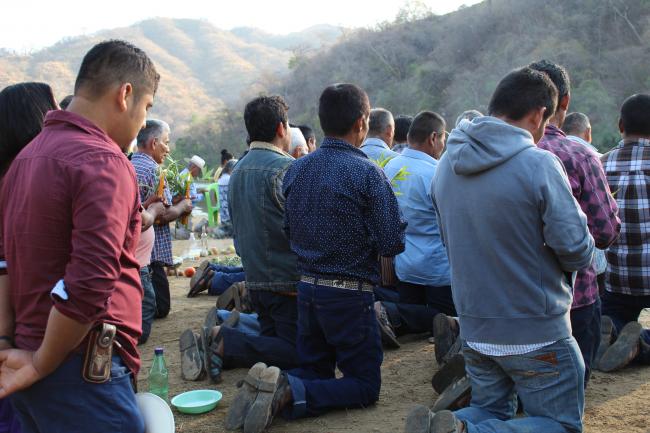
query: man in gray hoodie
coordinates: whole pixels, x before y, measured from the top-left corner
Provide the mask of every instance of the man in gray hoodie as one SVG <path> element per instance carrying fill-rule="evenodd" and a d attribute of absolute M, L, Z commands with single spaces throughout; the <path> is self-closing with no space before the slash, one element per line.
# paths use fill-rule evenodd
<path fill-rule="evenodd" d="M 407 420 L 407 432 L 467 432 L 472 433 L 533 431 L 546 432 L 581 432 L 584 407 L 584 364 L 578 347 L 571 333 L 569 314 L 572 298 L 572 273 L 591 264 L 594 241 L 587 228 L 586 219 L 572 195 L 563 165 L 556 156 L 535 146 L 543 134 L 546 123 L 556 109 L 557 89 L 546 75 L 527 67 L 510 73 L 498 84 L 489 106 L 489 116 L 462 122 L 449 136 L 446 153 L 442 158 L 432 185 L 432 193 L 450 260 L 453 297 L 459 317 L 466 369 L 472 388 L 471 406 L 455 412 L 441 411 L 433 414 L 423 407 L 415 408 Z M 527 417 L 513 420 L 516 408 L 515 392 L 521 400 Z"/>

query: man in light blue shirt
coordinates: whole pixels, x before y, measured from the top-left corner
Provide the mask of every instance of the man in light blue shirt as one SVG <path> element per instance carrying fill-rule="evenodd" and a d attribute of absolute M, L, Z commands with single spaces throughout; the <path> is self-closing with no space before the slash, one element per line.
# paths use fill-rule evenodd
<path fill-rule="evenodd" d="M 603 156 L 596 147 L 591 144 L 592 140 L 592 131 L 589 118 L 585 114 L 578 112 L 568 113 L 561 128 L 569 140 L 576 142 L 594 151 L 599 156 Z"/>
<path fill-rule="evenodd" d="M 386 176 L 391 180 L 403 167 L 408 173 L 405 180 L 398 181 L 394 186 L 400 208 L 407 223 L 405 238 L 406 247 L 404 252 L 395 257 L 395 270 L 399 281 L 397 285 L 399 300 L 398 304 L 383 303 L 398 334 L 432 331 L 433 317 L 440 312 L 455 317 L 456 313 L 452 299 L 449 264 L 446 251 L 442 242 L 431 195 L 431 186 L 438 162 L 444 148 L 446 136 L 444 118 L 433 112 L 425 111 L 418 114 L 413 121 L 408 133 L 409 147 L 403 150 L 402 154 L 389 161 L 385 168 Z"/>
<path fill-rule="evenodd" d="M 391 150 L 395 131 L 395 124 L 393 116 L 391 112 L 382 108 L 376 108 L 371 110 L 369 118 L 369 127 L 367 137 L 360 148 L 366 155 L 369 159 L 377 161 L 384 159 L 390 159 L 400 155 Z"/>

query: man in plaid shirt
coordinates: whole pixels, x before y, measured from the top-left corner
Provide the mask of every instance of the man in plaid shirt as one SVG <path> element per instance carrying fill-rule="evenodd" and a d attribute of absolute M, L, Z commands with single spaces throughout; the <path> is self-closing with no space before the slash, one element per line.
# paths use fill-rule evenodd
<path fill-rule="evenodd" d="M 650 232 L 648 228 L 650 221 L 650 94 L 637 94 L 628 98 L 621 107 L 619 126 L 622 138 L 618 146 L 602 157 L 602 161 L 609 185 L 615 196 L 621 212 L 622 226 L 620 238 L 607 251 L 608 266 L 605 275 L 605 292 L 602 298 L 603 324 L 606 316 L 610 318 L 618 334 L 616 342 L 604 352 L 598 367 L 604 371 L 612 371 L 621 368 L 634 359 L 645 364 L 650 364 L 650 331 L 642 329 L 637 320 L 642 309 L 650 307 Z M 611 342 L 611 335 L 603 335 L 605 345 Z"/>
<path fill-rule="evenodd" d="M 169 284 L 164 267 L 173 265 L 171 233 L 169 223 L 191 212 L 192 208 L 191 199 L 182 199 L 172 206 L 173 198 L 165 180 L 163 202 L 166 206 L 165 213 L 159 217 L 154 225 L 155 238 L 150 265 L 151 277 L 155 293 L 155 318 L 164 318 L 170 313 L 170 297 Z M 167 123 L 159 120 L 148 119 L 145 127 L 139 133 L 137 139 L 138 152 L 134 153 L 131 160 L 135 170 L 139 187 L 141 203 L 145 203 L 157 193 L 159 167 L 164 161 L 169 151 L 170 129 Z"/>
<path fill-rule="evenodd" d="M 600 160 L 595 152 L 567 138 L 561 128 L 567 113 L 570 100 L 570 82 L 567 72 L 560 66 L 543 60 L 529 66 L 533 69 L 546 73 L 558 89 L 559 99 L 556 114 L 550 119 L 543 138 L 538 142 L 538 147 L 551 152 L 560 158 L 566 170 L 573 195 L 587 217 L 589 230 L 593 237 L 597 248 L 604 249 L 614 242 L 620 230 L 617 205 L 609 190 Z M 598 291 L 596 270 L 593 263 L 588 267 L 577 272 L 574 286 L 571 316 L 572 334 L 577 341 L 585 363 L 585 385 L 586 387 L 600 342 L 601 326 L 601 304 Z"/>

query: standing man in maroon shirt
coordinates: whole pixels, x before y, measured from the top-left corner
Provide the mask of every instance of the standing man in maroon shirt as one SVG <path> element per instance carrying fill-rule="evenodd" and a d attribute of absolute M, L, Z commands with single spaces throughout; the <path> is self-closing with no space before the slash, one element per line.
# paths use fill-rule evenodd
<path fill-rule="evenodd" d="M 4 179 L 0 192 L 0 264 L 4 264 L 5 273 L 0 278 L 0 311 L 12 311 L 0 317 L 0 338 L 11 341 L 15 349 L 0 351 L 0 399 L 9 395 L 21 421 L 23 431 L 29 433 L 86 431 L 143 433 L 144 427 L 135 400 L 131 380 L 138 373 L 140 362 L 136 344 L 141 332 L 141 301 L 143 295 L 135 253 L 140 231 L 140 203 L 134 170 L 123 152 L 141 129 L 157 88 L 159 76 L 152 62 L 143 51 L 126 42 L 112 40 L 95 45 L 84 57 L 75 85 L 74 97 L 66 111 L 52 111 L 47 114 L 42 132 L 18 155 Z M 85 349 L 92 346 L 91 330 L 116 327 L 111 361 L 104 370 L 93 371 L 95 383 L 88 383 L 93 374 L 82 374 Z"/>

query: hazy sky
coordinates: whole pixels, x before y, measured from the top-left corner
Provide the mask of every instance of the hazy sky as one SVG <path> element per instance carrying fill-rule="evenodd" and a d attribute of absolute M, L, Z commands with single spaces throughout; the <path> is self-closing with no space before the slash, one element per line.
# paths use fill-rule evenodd
<path fill-rule="evenodd" d="M 244 26 L 258 27 L 273 33 L 282 34 L 300 30 L 315 24 L 324 23 L 352 27 L 363 27 L 394 18 L 407 0 L 201 0 L 39 0 L 4 0 L 0 17 L 0 47 L 22 51 L 40 48 L 51 45 L 64 37 L 92 33 L 102 29 L 126 26 L 150 17 L 197 18 L 206 19 L 222 29 Z M 480 0 L 418 0 L 435 13 L 441 14 L 453 11 L 463 4 L 474 4 Z"/>

